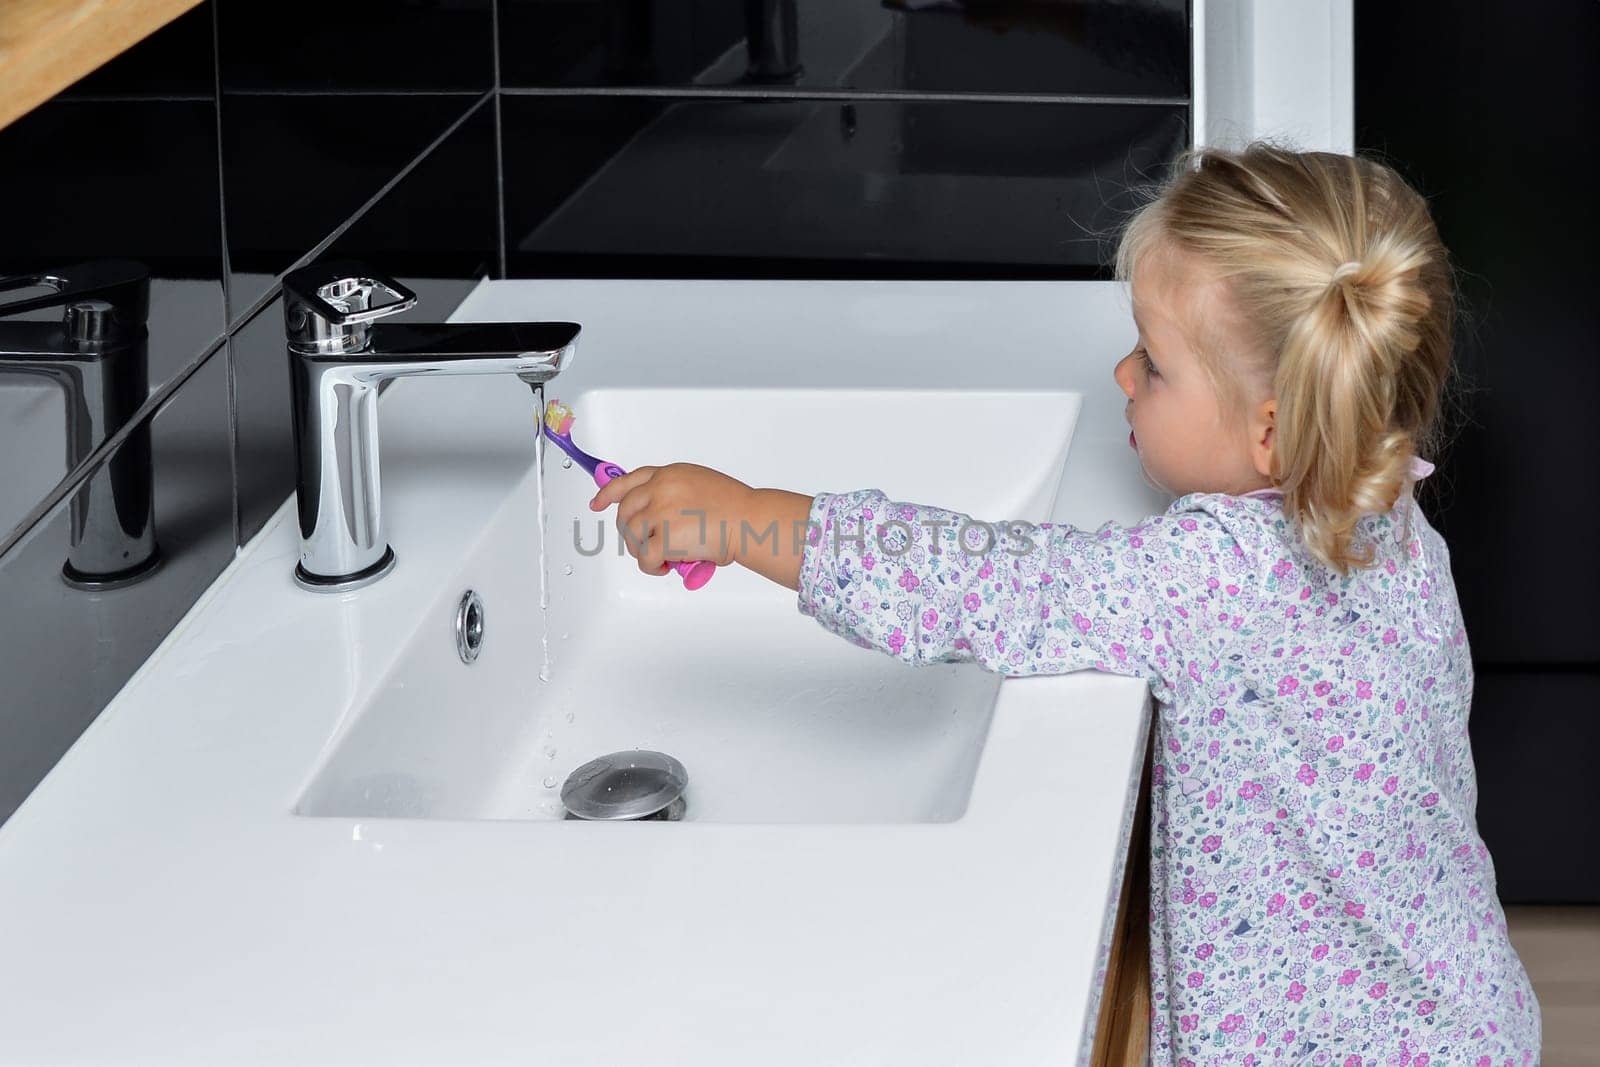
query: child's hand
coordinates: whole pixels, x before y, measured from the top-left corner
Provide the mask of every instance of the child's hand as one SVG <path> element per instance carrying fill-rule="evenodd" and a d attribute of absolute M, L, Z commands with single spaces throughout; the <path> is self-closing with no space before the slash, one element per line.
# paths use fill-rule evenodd
<path fill-rule="evenodd" d="M 805 524 L 813 498 L 779 490 L 755 489 L 725 474 L 693 463 L 641 467 L 608 483 L 591 499 L 590 510 L 599 511 L 618 503 L 616 525 L 623 542 L 643 573 L 660 576 L 669 572 L 667 561 L 708 560 L 723 566 L 737 562 L 793 589 L 797 586 L 801 547 L 798 532 Z"/>
<path fill-rule="evenodd" d="M 663 466 L 643 466 L 606 484 L 590 502 L 591 510 L 600 511 L 617 502 L 616 526 L 629 553 L 635 557 L 642 572 L 658 576 L 668 573 L 667 560 L 709 560 L 723 566 L 735 561 L 739 523 L 751 513 L 753 490 L 740 481 L 704 466 L 682 463 Z"/>

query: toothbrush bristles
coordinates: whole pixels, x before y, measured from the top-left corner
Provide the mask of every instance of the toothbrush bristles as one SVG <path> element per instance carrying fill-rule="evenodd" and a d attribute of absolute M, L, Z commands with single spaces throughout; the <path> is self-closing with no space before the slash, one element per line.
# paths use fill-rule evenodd
<path fill-rule="evenodd" d="M 558 400 L 553 399 L 546 404 L 544 418 L 545 424 L 553 433 L 564 436 L 569 434 L 570 428 L 574 420 L 572 410 Z"/>

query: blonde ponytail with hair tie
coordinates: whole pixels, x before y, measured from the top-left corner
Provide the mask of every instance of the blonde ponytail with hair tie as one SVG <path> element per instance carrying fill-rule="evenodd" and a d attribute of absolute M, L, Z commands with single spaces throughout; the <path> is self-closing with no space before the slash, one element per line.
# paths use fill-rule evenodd
<path fill-rule="evenodd" d="M 1269 394 L 1276 404 L 1270 478 L 1283 494 L 1283 509 L 1310 555 L 1342 576 L 1377 563 L 1376 548 L 1361 525 L 1366 515 L 1386 515 L 1405 501 L 1418 454 L 1439 454 L 1441 401 L 1452 370 L 1452 332 L 1457 301 L 1453 268 L 1424 198 L 1394 169 L 1374 159 L 1328 152 L 1305 152 L 1259 140 L 1237 150 L 1202 145 L 1181 155 L 1170 176 L 1126 225 L 1117 250 L 1116 277 L 1129 284 L 1141 258 L 1173 249 L 1195 259 L 1202 277 L 1217 281 L 1239 343 L 1204 345 L 1198 353 L 1233 419 L 1247 415 Z M 1356 256 L 1328 268 L 1331 250 Z"/>
<path fill-rule="evenodd" d="M 1339 265 L 1332 275 L 1331 282 L 1336 284 L 1360 271 L 1365 264 L 1356 260 L 1352 260 Z"/>

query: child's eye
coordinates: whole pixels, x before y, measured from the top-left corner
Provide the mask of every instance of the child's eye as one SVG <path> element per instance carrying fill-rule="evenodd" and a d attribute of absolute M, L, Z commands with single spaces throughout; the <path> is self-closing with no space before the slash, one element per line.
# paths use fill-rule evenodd
<path fill-rule="evenodd" d="M 1159 372 L 1153 363 L 1147 350 L 1140 348 L 1138 352 L 1140 358 L 1148 375 L 1159 377 Z"/>

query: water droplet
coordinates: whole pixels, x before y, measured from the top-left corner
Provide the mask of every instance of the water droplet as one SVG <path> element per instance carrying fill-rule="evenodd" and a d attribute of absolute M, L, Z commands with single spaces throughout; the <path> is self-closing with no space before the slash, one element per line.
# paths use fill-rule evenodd
<path fill-rule="evenodd" d="M 573 465 L 571 458 L 563 458 L 562 465 L 563 469 L 570 469 Z"/>
<path fill-rule="evenodd" d="M 566 720 L 569 724 L 575 721 L 575 712 L 569 710 L 566 714 Z"/>
<path fill-rule="evenodd" d="M 552 759 L 556 756 L 557 752 L 556 746 L 552 745 L 547 745 L 544 749 L 544 753 L 546 757 Z"/>
<path fill-rule="evenodd" d="M 554 788 L 557 779 L 553 776 L 548 776 L 543 779 L 543 784 L 545 788 Z"/>

